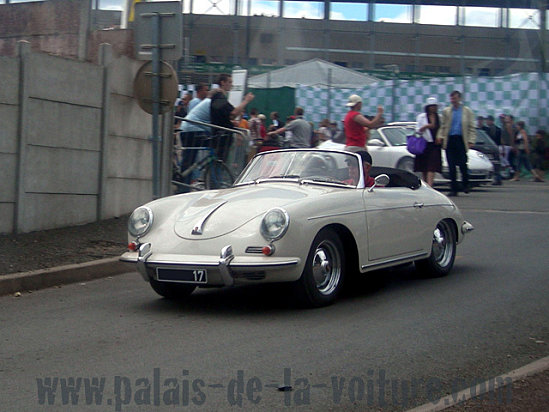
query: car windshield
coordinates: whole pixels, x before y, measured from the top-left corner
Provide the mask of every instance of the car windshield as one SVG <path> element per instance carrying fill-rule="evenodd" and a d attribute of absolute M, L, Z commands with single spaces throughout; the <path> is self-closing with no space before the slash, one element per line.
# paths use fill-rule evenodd
<path fill-rule="evenodd" d="M 479 129 L 477 129 L 476 142 L 474 143 L 478 144 L 497 147 L 495 143 L 483 130 Z"/>
<path fill-rule="evenodd" d="M 235 183 L 235 185 L 254 183 L 261 183 L 267 181 L 288 181 L 343 185 L 356 187 L 358 180 L 356 173 L 359 169 L 358 159 L 355 154 L 342 152 L 318 150 L 277 150 L 256 156 L 250 163 Z"/>
<path fill-rule="evenodd" d="M 413 132 L 413 127 L 408 128 L 404 127 L 393 127 L 389 128 L 383 128 L 383 132 L 389 142 L 391 146 L 406 146 L 407 142 L 407 135 Z"/>

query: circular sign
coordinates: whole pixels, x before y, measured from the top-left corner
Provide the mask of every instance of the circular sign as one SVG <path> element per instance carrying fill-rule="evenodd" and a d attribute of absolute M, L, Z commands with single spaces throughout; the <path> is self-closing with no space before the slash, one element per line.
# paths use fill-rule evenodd
<path fill-rule="evenodd" d="M 164 113 L 173 109 L 174 104 L 178 94 L 178 87 L 177 74 L 171 65 L 163 61 L 160 62 L 159 85 L 159 113 Z M 134 95 L 140 107 L 149 114 L 153 114 L 153 99 L 152 86 L 154 74 L 152 68 L 152 61 L 148 61 L 142 65 L 135 76 L 133 85 Z"/>

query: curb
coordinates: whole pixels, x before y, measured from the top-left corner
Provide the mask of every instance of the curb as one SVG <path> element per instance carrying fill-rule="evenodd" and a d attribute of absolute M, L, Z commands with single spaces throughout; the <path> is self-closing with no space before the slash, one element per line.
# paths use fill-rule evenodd
<path fill-rule="evenodd" d="M 461 403 L 499 389 L 518 380 L 531 376 L 549 369 L 549 356 L 548 356 L 497 377 L 490 379 L 479 385 L 465 389 L 434 401 L 417 407 L 406 412 L 432 412 L 441 411 L 445 409 L 459 405 Z M 498 381 L 503 383 L 498 385 Z M 479 389 L 484 387 L 484 390 Z"/>
<path fill-rule="evenodd" d="M 31 290 L 37 290 L 65 284 L 69 284 L 112 276 L 132 271 L 132 265 L 120 261 L 118 257 L 112 257 L 78 264 L 74 264 L 61 266 L 39 270 L 5 275 L 0 276 L 0 296 Z"/>

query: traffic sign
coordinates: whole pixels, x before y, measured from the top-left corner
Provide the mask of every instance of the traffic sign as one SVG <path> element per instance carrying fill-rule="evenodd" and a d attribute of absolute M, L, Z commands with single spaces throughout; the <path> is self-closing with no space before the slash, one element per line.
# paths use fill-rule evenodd
<path fill-rule="evenodd" d="M 149 114 L 153 114 L 153 80 L 154 74 L 152 70 L 152 62 L 149 61 L 144 63 L 138 71 L 134 79 L 134 95 L 140 107 Z M 177 74 L 171 65 L 162 61 L 160 67 L 159 75 L 160 85 L 159 107 L 160 113 L 164 113 L 172 109 L 178 94 L 178 85 Z"/>
<path fill-rule="evenodd" d="M 178 61 L 182 56 L 183 44 L 183 25 L 182 2 L 178 1 L 173 1 L 159 2 L 155 1 L 153 2 L 141 2 L 135 3 L 134 8 L 135 21 L 132 26 L 134 30 L 137 59 L 144 60 L 152 60 L 152 47 L 160 47 L 160 59 L 168 61 Z M 153 30 L 157 29 L 151 22 L 151 16 L 156 13 L 160 17 L 159 30 L 159 44 L 153 44 L 154 35 Z"/>

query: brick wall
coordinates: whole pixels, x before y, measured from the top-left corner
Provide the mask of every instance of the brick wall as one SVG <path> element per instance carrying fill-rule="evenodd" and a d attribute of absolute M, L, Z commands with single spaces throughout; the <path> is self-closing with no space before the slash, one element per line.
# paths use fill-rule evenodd
<path fill-rule="evenodd" d="M 87 7 L 87 0 L 51 0 L 43 2 L 21 3 L 0 5 L 0 55 L 9 56 L 14 56 L 16 51 L 16 41 L 21 40 L 26 40 L 30 42 L 32 51 L 40 51 L 74 58 L 78 57 L 79 38 L 82 15 L 82 7 Z"/>

